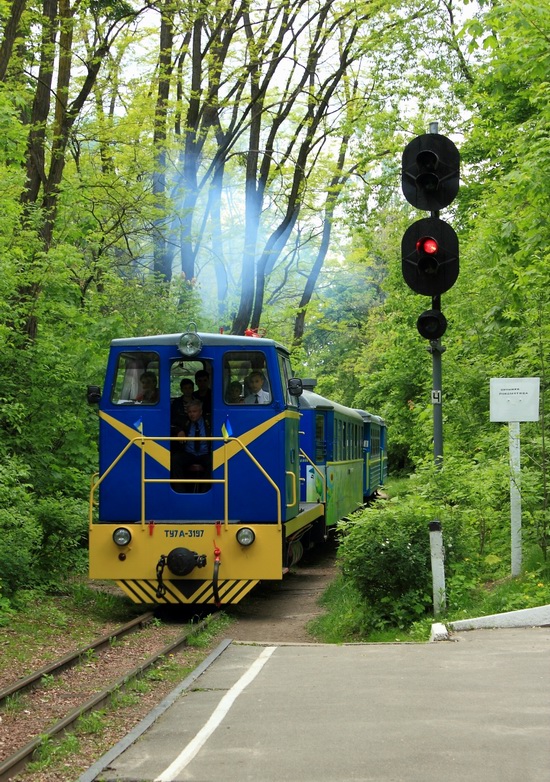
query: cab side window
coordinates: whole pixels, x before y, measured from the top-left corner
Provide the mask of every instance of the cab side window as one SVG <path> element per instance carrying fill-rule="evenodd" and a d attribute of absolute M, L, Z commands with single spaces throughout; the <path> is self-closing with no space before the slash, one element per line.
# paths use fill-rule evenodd
<path fill-rule="evenodd" d="M 294 377 L 289 358 L 279 353 L 278 355 L 278 359 L 281 376 L 282 385 L 286 403 L 288 406 L 297 408 L 299 406 L 298 397 L 293 396 L 289 393 L 288 388 L 290 378 Z"/>

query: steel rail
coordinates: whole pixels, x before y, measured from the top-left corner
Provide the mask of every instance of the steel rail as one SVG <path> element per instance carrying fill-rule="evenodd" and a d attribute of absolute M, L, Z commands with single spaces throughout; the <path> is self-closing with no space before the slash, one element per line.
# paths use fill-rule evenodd
<path fill-rule="evenodd" d="M 0 707 L 8 697 L 24 692 L 39 684 L 42 678 L 47 675 L 57 675 L 79 663 L 81 659 L 93 651 L 97 651 L 111 644 L 113 640 L 123 637 L 145 626 L 154 619 L 154 612 L 146 612 L 118 628 L 111 633 L 100 638 L 88 645 L 74 652 L 70 653 L 22 679 L 18 680 L 0 691 Z"/>
<path fill-rule="evenodd" d="M 154 666 L 161 658 L 166 656 L 185 644 L 190 637 L 207 627 L 209 623 L 218 617 L 215 613 L 195 625 L 188 626 L 182 636 L 169 644 L 160 651 L 127 673 L 83 704 L 74 709 L 62 719 L 0 763 L 0 782 L 9 782 L 14 776 L 22 771 L 31 760 L 33 754 L 41 744 L 53 737 L 64 732 L 82 716 L 98 708 L 108 701 L 116 691 L 133 679 L 139 677 L 148 669 Z"/>

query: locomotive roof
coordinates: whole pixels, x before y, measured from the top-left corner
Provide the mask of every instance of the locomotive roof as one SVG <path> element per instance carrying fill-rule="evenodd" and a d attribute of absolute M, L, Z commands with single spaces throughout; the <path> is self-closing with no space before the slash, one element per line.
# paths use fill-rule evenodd
<path fill-rule="evenodd" d="M 332 410 L 341 414 L 357 418 L 359 417 L 358 411 L 327 399 L 312 391 L 305 389 L 299 399 L 299 404 L 301 409 Z"/>
<path fill-rule="evenodd" d="M 273 347 L 280 349 L 288 353 L 288 349 L 282 344 L 271 339 L 260 337 L 254 337 L 225 334 L 197 332 L 204 346 L 246 347 L 251 349 Z M 184 332 L 174 334 L 152 335 L 137 337 L 118 338 L 111 341 L 111 347 L 130 347 L 134 348 L 160 346 L 177 346 Z"/>

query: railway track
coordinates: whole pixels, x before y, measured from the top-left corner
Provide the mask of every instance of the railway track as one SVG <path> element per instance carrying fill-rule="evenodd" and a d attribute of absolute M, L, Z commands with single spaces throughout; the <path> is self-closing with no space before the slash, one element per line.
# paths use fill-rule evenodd
<path fill-rule="evenodd" d="M 16 697 L 35 686 L 46 676 L 58 675 L 67 669 L 78 664 L 81 659 L 93 652 L 99 651 L 112 643 L 116 640 L 124 637 L 154 620 L 154 612 L 147 612 L 118 628 L 110 634 L 100 637 L 88 645 L 57 660 L 52 663 L 0 690 L 0 710 L 4 706 L 8 698 L 15 696 Z"/>
<path fill-rule="evenodd" d="M 151 668 L 186 644 L 191 636 L 205 628 L 216 616 L 210 616 L 196 624 L 173 628 L 173 638 L 166 643 L 166 639 L 146 655 L 140 654 L 138 642 L 141 633 L 155 634 L 154 613 L 147 612 L 109 634 L 33 673 L 0 691 L 0 709 L 4 714 L 0 727 L 0 782 L 7 782 L 26 767 L 35 752 L 43 742 L 68 730 L 81 717 L 104 706 L 116 691 Z M 14 703 L 19 707 L 15 711 L 30 717 L 29 733 L 24 741 L 18 739 L 15 747 L 10 736 L 10 710 Z M 109 679 L 108 670 L 116 670 L 118 675 Z M 132 654 L 127 638 L 134 636 Z M 25 734 L 18 730 L 18 737 Z M 136 666 L 136 656 L 140 659 Z"/>

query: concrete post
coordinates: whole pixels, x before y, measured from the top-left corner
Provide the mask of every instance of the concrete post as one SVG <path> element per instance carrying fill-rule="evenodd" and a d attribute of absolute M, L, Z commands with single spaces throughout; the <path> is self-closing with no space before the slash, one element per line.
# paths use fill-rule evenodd
<path fill-rule="evenodd" d="M 434 615 L 438 615 L 446 606 L 446 593 L 444 563 L 444 547 L 440 521 L 433 521 L 428 524 L 430 535 L 430 544 L 432 575 Z"/>

